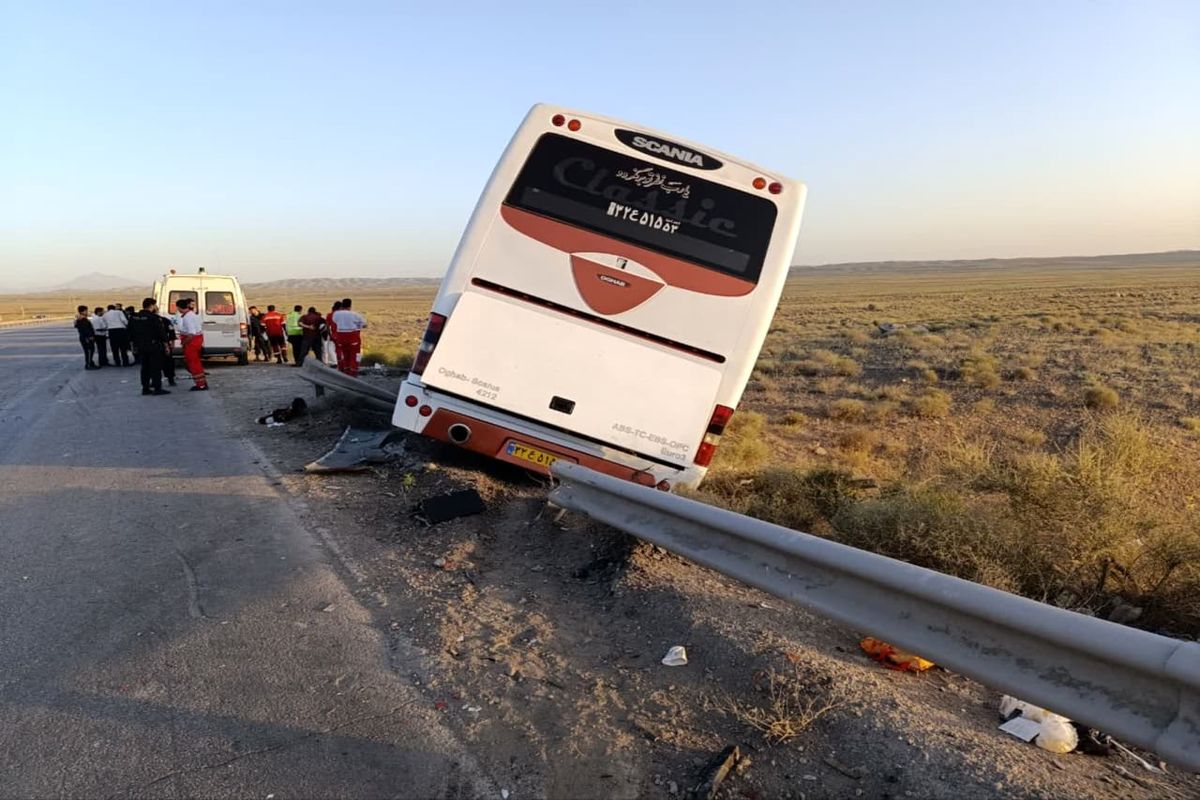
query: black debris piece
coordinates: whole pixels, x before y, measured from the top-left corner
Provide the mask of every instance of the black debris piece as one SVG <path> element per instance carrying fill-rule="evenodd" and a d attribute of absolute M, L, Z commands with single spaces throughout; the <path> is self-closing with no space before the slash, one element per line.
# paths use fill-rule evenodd
<path fill-rule="evenodd" d="M 258 424 L 284 423 L 303 415 L 307 410 L 307 403 L 302 397 L 295 397 L 289 406 L 275 409 L 268 414 L 258 418 Z"/>
<path fill-rule="evenodd" d="M 422 500 L 417 507 L 417 515 L 428 524 L 436 524 L 457 518 L 479 514 L 486 509 L 482 498 L 475 489 L 464 489 Z"/>

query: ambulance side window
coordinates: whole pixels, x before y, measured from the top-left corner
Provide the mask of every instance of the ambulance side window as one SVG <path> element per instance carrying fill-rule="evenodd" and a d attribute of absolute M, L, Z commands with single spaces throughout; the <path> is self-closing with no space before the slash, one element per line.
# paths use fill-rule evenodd
<path fill-rule="evenodd" d="M 177 309 L 176 304 L 178 300 L 186 298 L 192 300 L 194 304 L 198 299 L 198 294 L 194 291 L 189 291 L 175 290 L 169 292 L 167 313 L 174 313 Z"/>
<path fill-rule="evenodd" d="M 205 291 L 205 315 L 214 315 L 227 316 L 236 314 L 236 306 L 232 292 L 218 291 Z"/>

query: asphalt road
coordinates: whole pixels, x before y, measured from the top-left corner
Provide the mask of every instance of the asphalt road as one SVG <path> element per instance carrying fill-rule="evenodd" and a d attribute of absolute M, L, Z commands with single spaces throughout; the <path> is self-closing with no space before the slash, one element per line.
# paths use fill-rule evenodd
<path fill-rule="evenodd" d="M 73 330 L 58 326 L 0 331 L 0 797 L 448 797 L 501 796 L 442 725 L 419 692 L 388 668 L 381 637 L 340 571 L 246 444 L 225 432 L 216 393 L 188 393 L 185 379 L 171 396 L 142 397 L 136 367 L 85 372 Z"/>

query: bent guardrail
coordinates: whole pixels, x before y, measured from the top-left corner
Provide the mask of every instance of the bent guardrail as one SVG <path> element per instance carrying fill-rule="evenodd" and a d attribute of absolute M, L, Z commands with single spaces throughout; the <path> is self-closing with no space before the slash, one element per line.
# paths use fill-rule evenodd
<path fill-rule="evenodd" d="M 1200 644 L 1177 640 L 1075 613 L 618 479 L 560 460 L 550 470 L 559 482 L 549 497 L 554 504 L 577 511 L 829 618 L 912 651 L 982 683 L 1049 709 L 1155 752 L 1168 761 L 1200 772 Z"/>
<path fill-rule="evenodd" d="M 353 395 L 372 407 L 390 413 L 394 410 L 396 396 L 392 393 L 361 380 L 344 374 L 313 359 L 307 359 L 301 368 L 301 377 L 319 387 L 328 388 Z"/>

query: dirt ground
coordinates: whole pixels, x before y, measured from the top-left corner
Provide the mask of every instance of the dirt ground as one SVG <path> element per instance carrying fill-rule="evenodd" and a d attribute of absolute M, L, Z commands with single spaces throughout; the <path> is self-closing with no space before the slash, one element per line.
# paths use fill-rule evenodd
<path fill-rule="evenodd" d="M 888 671 L 861 654 L 858 635 L 621 534 L 572 515 L 556 523 L 544 512 L 545 481 L 516 469 L 411 436 L 397 460 L 360 474 L 310 475 L 302 467 L 328 450 L 348 424 L 387 430 L 388 419 L 331 394 L 318 400 L 295 368 L 252 364 L 246 367 L 213 365 L 211 380 L 233 432 L 259 448 L 309 525 L 321 533 L 349 584 L 389 640 L 392 667 L 415 684 L 512 797 L 686 797 L 703 781 L 711 758 L 733 743 L 748 757 L 720 788 L 721 798 L 1188 798 L 1200 795 L 1200 779 L 1172 769 L 1154 775 L 1124 756 L 1053 755 L 996 731 L 998 695 L 960 676 L 936 669 L 920 675 Z M 431 527 L 416 520 L 411 510 L 420 499 L 467 486 L 477 489 L 488 503 L 486 513 Z M 834 708 L 785 743 L 771 743 L 748 722 L 758 708 L 766 719 L 800 724 L 808 703 Z M 310 414 L 283 427 L 267 428 L 254 420 L 298 395 L 310 401 Z M 771 677 L 799 698 L 799 709 L 770 702 Z M 689 664 L 671 669 L 659 661 L 672 645 L 686 646 Z M 375 374 L 368 379 L 395 387 L 399 377 Z"/>

